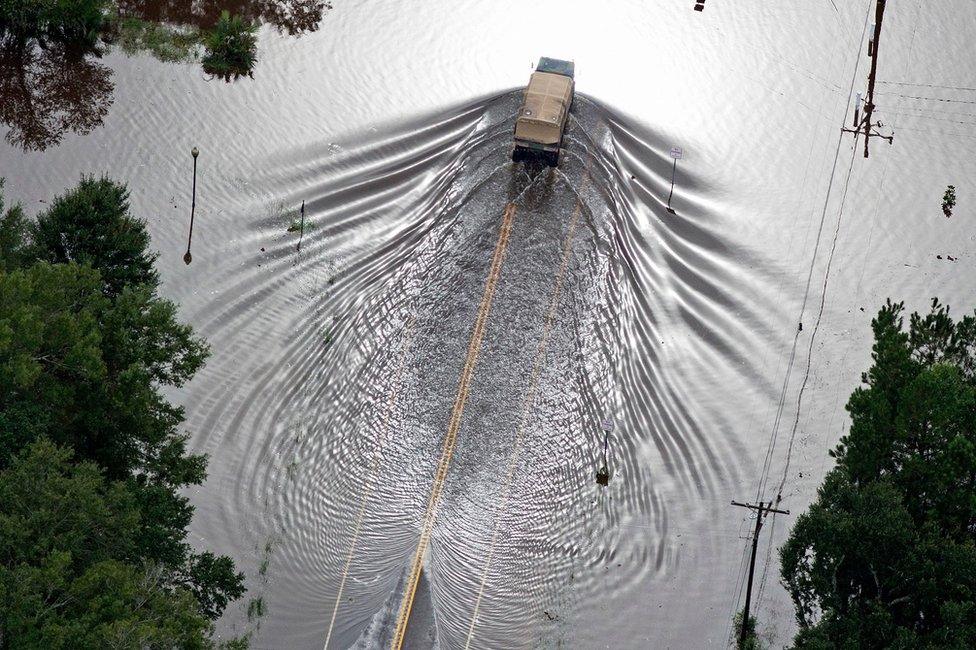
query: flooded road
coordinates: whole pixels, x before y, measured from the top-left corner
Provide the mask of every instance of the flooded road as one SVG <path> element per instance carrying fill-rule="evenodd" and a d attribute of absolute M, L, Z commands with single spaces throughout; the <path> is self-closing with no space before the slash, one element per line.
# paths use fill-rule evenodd
<path fill-rule="evenodd" d="M 235 557 L 263 608 L 229 607 L 223 630 L 252 630 L 260 648 L 383 647 L 391 640 L 423 532 L 428 530 L 405 647 L 724 647 L 737 605 L 750 520 L 728 501 L 784 493 L 782 506 L 798 513 L 812 500 L 847 421 L 843 405 L 870 357 L 869 319 L 888 295 L 917 310 L 936 294 L 960 313 L 976 304 L 974 199 L 976 70 L 971 67 L 976 7 L 967 2 L 888 4 L 875 115 L 896 132 L 893 146 L 874 139 L 869 160 L 840 127 L 851 122 L 853 94 L 867 85 L 866 24 L 874 2 L 778 4 L 709 0 L 700 13 L 689 3 L 620 2 L 611 7 L 577 3 L 335 3 L 318 31 L 296 38 L 262 30 L 254 79 L 225 84 L 194 67 L 112 52 L 96 62 L 101 85 L 90 130 L 66 129 L 57 146 L 25 152 L 15 140 L 0 149 L 6 196 L 34 212 L 84 173 L 106 173 L 129 182 L 135 212 L 148 219 L 167 295 L 214 348 L 209 364 L 175 396 L 186 408 L 193 447 L 211 455 L 209 480 L 195 492 L 194 538 Z M 562 165 L 550 173 L 510 164 L 508 155 L 519 90 L 540 54 L 575 59 L 578 91 Z M 784 540 L 791 519 L 779 517 L 767 527 L 757 581 L 758 616 L 782 644 L 792 635 L 792 609 L 767 548 Z M 201 148 L 192 265 L 185 266 L 192 145 Z M 960 199 L 952 219 L 943 217 L 938 201 L 951 183 Z M 607 427 L 610 486 L 595 484 Z M 683 147 L 670 214 L 666 209 L 675 146 Z M 308 214 L 301 250 L 293 226 L 302 200 Z M 437 476 L 443 475 L 435 518 L 426 517 Z M 445 472 L 437 470 L 451 430 L 456 436 Z M 472 338 L 482 322 L 477 358 L 466 374 Z M 493 263 L 505 220 L 510 227 L 500 264 Z M 481 309 L 490 278 L 495 277 L 490 310 Z M 454 408 L 462 385 L 468 388 L 462 414 Z M 530 29 L 556 18 L 559 30 Z"/>

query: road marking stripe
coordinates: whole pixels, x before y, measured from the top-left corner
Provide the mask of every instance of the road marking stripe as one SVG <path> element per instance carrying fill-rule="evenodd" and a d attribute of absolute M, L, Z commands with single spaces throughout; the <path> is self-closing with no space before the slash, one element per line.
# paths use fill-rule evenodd
<path fill-rule="evenodd" d="M 490 269 L 470 340 L 466 360 L 460 377 L 458 389 L 442 451 L 425 514 L 420 538 L 413 560 L 398 616 L 397 623 L 391 646 L 392 650 L 401 650 L 418 583 L 424 557 L 433 528 L 441 494 L 456 442 L 464 407 L 470 391 L 470 386 L 482 342 L 487 321 L 502 265 L 516 210 L 515 203 L 509 203 L 505 210 L 497 244 L 494 251 Z"/>
<path fill-rule="evenodd" d="M 405 330 L 405 334 L 396 375 L 388 397 L 381 424 L 378 445 L 371 460 L 366 489 L 364 490 L 354 527 L 353 536 L 344 566 L 324 646 L 327 650 L 332 636 L 337 614 L 353 557 L 355 552 L 362 523 L 367 503 L 375 487 L 375 481 L 383 448 L 388 437 L 389 424 L 399 390 L 404 369 L 406 365 L 407 352 L 414 334 L 415 317 L 410 315 Z"/>
<path fill-rule="evenodd" d="M 529 412 L 533 404 L 543 361 L 550 337 L 562 290 L 562 286 L 572 251 L 572 243 L 582 210 L 582 194 L 590 180 L 588 169 L 580 187 L 579 194 L 563 244 L 563 253 L 548 311 L 545 318 L 542 336 L 539 342 L 530 377 L 529 386 L 521 407 L 512 455 L 509 463 L 503 490 L 503 498 L 494 519 L 493 528 L 488 555 L 482 574 L 465 646 L 465 650 L 469 649 L 473 638 L 479 611 L 500 530 L 500 522 L 508 506 L 514 473 L 521 451 L 521 445 Z"/>

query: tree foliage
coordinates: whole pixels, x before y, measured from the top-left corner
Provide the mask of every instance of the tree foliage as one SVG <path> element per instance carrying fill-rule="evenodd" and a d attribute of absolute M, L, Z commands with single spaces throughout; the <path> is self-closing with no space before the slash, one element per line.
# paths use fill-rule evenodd
<path fill-rule="evenodd" d="M 107 295 L 118 296 L 126 286 L 144 285 L 154 291 L 158 286 L 158 275 L 154 267 L 156 255 L 149 250 L 149 236 L 144 223 L 130 214 L 128 188 L 107 178 L 86 177 L 73 189 L 55 199 L 50 208 L 39 216 L 33 230 L 33 237 L 37 258 L 54 263 L 74 263 L 90 266 L 100 272 Z"/>
<path fill-rule="evenodd" d="M 257 41 L 256 37 L 257 25 L 238 15 L 231 16 L 225 9 L 222 13 L 213 30 L 207 34 L 204 40 L 206 52 L 202 60 L 203 70 L 227 81 L 251 74 L 256 61 L 256 53 Z"/>
<path fill-rule="evenodd" d="M 735 636 L 735 644 L 736 650 L 766 650 L 770 646 L 757 634 L 757 620 L 755 616 L 750 615 L 747 624 L 744 620 L 744 610 L 739 610 L 735 615 L 733 621 L 733 628 Z M 744 622 L 746 626 L 745 639 L 743 640 L 741 635 Z"/>
<path fill-rule="evenodd" d="M 781 552 L 782 576 L 794 602 L 800 630 L 794 642 L 796 648 L 976 648 L 976 398 L 976 317 L 970 315 L 954 322 L 947 308 L 935 300 L 928 315 L 913 314 L 905 332 L 902 305 L 888 302 L 871 324 L 874 332 L 873 363 L 846 405 L 851 417 L 850 431 L 831 454 L 838 462 L 820 488 L 815 503 L 800 517 Z"/>
<path fill-rule="evenodd" d="M 140 561 L 138 538 L 140 511 L 125 484 L 106 482 L 100 469 L 92 462 L 70 463 L 71 454 L 42 437 L 23 450 L 0 476 L 0 634 L 0 643 L 6 648 L 133 648 L 158 647 L 209 648 L 212 625 L 201 613 L 190 589 L 173 584 L 167 566 Z"/>
<path fill-rule="evenodd" d="M 4 179 L 0 178 L 0 271 L 7 271 L 15 269 L 27 261 L 28 255 L 26 249 L 28 226 L 28 221 L 20 205 L 16 204 L 4 210 L 5 204 L 3 193 Z"/>
<path fill-rule="evenodd" d="M 15 519 L 4 522 L 4 538 L 14 546 L 36 548 L 41 555 L 0 557 L 10 571 L 42 572 L 68 593 L 81 588 L 90 600 L 94 590 L 111 587 L 112 610 L 121 614 L 126 597 L 167 608 L 171 617 L 196 616 L 199 623 L 180 627 L 209 635 L 209 620 L 219 617 L 228 603 L 243 594 L 243 579 L 229 558 L 194 551 L 185 540 L 194 509 L 180 489 L 204 482 L 206 457 L 187 452 L 182 409 L 167 402 L 159 391 L 165 386 L 180 386 L 200 368 L 208 354 L 207 345 L 177 320 L 176 305 L 156 295 L 158 280 L 144 222 L 131 216 L 126 187 L 105 179 L 86 179 L 75 189 L 59 198 L 34 222 L 26 222 L 16 207 L 0 217 L 0 429 L 0 475 L 9 478 L 42 456 L 64 470 L 69 453 L 78 463 L 79 472 L 44 475 L 51 485 L 86 483 L 89 492 L 62 490 L 67 496 L 55 503 L 58 489 L 39 490 L 30 502 L 39 512 L 60 511 L 73 500 L 92 502 L 93 513 L 106 511 L 113 517 L 85 524 L 108 535 L 106 539 L 83 535 L 50 537 L 47 546 L 37 539 L 44 527 Z M 143 639 L 121 647 L 153 646 L 151 633 L 136 619 L 111 624 L 92 638 Z M 21 608 L 36 615 L 43 606 L 32 593 L 15 591 L 2 617 Z M 65 607 L 58 611 L 76 613 L 87 635 L 109 610 L 97 614 Z M 1 619 L 0 639 L 21 638 L 10 617 Z M 48 647 L 48 637 L 39 637 L 35 647 Z M 177 600 L 159 600 L 159 594 L 180 595 Z M 124 531 L 110 527 L 113 522 L 126 522 Z M 106 488 L 91 487 L 104 479 Z"/>

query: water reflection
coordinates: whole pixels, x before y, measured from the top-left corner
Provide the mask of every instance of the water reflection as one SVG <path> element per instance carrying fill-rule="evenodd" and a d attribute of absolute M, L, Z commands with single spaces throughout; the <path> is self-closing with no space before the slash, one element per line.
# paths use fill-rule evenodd
<path fill-rule="evenodd" d="M 137 18 L 148 22 L 197 27 L 202 30 L 210 30 L 216 25 L 223 11 L 248 21 L 273 25 L 280 32 L 296 35 L 317 30 L 324 12 L 332 8 L 331 3 L 318 0 L 207 0 L 201 2 L 194 0 L 176 0 L 165 2 L 157 0 L 122 0 L 117 3 L 120 16 L 124 18 Z"/>
<path fill-rule="evenodd" d="M 114 87 L 111 69 L 97 61 L 106 47 L 119 46 L 124 52 L 145 51 L 164 61 L 199 60 L 209 74 L 227 81 L 250 75 L 256 58 L 253 31 L 258 24 L 272 24 L 281 34 L 298 35 L 317 30 L 324 14 L 333 6 L 324 0 L 198 0 L 122 0 L 104 24 L 96 47 L 69 44 L 47 39 L 41 42 L 33 38 L 19 37 L 0 29 L 0 122 L 8 126 L 5 141 L 28 151 L 41 151 L 60 143 L 67 131 L 84 135 L 99 127 L 112 104 Z M 229 34 L 220 31 L 222 14 L 243 26 Z"/>
<path fill-rule="evenodd" d="M 97 50 L 72 48 L 58 43 L 45 43 L 40 46 L 35 39 L 24 41 L 7 41 L 0 44 L 0 120 L 10 127 L 5 138 L 8 143 L 30 151 L 41 151 L 60 142 L 67 131 L 86 134 L 100 126 L 113 102 L 112 70 L 94 59 L 100 54 Z"/>

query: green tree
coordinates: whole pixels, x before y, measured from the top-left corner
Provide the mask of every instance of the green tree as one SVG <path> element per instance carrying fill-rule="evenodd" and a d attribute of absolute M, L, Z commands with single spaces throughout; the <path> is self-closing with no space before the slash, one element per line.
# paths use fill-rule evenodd
<path fill-rule="evenodd" d="M 194 509 L 180 489 L 205 481 L 206 457 L 187 452 L 182 409 L 167 402 L 159 392 L 162 386 L 180 386 L 200 368 L 208 353 L 207 345 L 177 320 L 176 305 L 156 296 L 157 277 L 144 223 L 129 214 L 126 186 L 89 178 L 54 203 L 35 225 L 11 227 L 4 241 L 5 265 L 21 267 L 0 272 L 0 471 L 7 467 L 16 453 L 43 437 L 71 450 L 79 460 L 96 462 L 108 480 L 125 486 L 140 517 L 132 537 L 134 561 L 163 570 L 167 589 L 181 588 L 193 597 L 205 618 L 217 619 L 228 603 L 243 594 L 243 578 L 228 557 L 194 552 L 185 540 Z M 96 230 L 99 218 L 107 224 L 101 238 L 84 229 Z"/>
<path fill-rule="evenodd" d="M 203 69 L 208 73 L 229 81 L 246 75 L 250 75 L 256 62 L 256 51 L 257 41 L 256 37 L 257 25 L 238 15 L 231 16 L 225 9 L 211 32 L 207 33 L 204 42 L 207 51 L 202 60 Z"/>
<path fill-rule="evenodd" d="M 12 455 L 38 437 L 50 431 L 59 442 L 78 448 L 90 447 L 89 442 L 79 430 L 79 422 L 85 418 L 83 406 L 90 386 L 97 386 L 106 378 L 106 369 L 100 353 L 99 316 L 110 304 L 100 291 L 101 283 L 97 271 L 77 266 L 53 266 L 42 263 L 23 270 L 0 274 L 0 468 L 4 467 Z"/>
<path fill-rule="evenodd" d="M 130 214 L 129 193 L 126 187 L 107 178 L 84 177 L 77 187 L 56 198 L 48 211 L 39 215 L 34 228 L 33 237 L 37 258 L 53 263 L 73 262 L 93 267 L 100 272 L 108 295 L 118 296 L 126 286 L 145 285 L 155 290 L 158 284 L 158 275 L 154 267 L 156 255 L 149 250 L 149 236 L 144 222 Z"/>
<path fill-rule="evenodd" d="M 100 469 L 91 462 L 71 463 L 71 453 L 42 438 L 25 449 L 0 476 L 0 648 L 210 648 L 212 625 L 189 590 L 172 582 L 166 567 L 140 561 L 137 541 L 140 512 L 125 484 L 106 481 Z"/>
<path fill-rule="evenodd" d="M 874 332 L 873 363 L 846 405 L 852 419 L 849 432 L 831 454 L 838 461 L 820 488 L 815 503 L 799 518 L 780 552 L 783 581 L 793 599 L 800 629 L 793 643 L 799 648 L 976 648 L 976 375 L 976 317 L 968 316 L 953 322 L 948 308 L 934 301 L 929 315 L 912 314 L 907 332 L 903 326 L 903 305 L 888 302 L 871 324 Z"/>
<path fill-rule="evenodd" d="M 0 178 L 0 271 L 9 271 L 21 266 L 28 258 L 26 247 L 29 223 L 19 204 L 14 204 L 4 211 L 5 203 L 3 193 L 4 179 Z"/>

